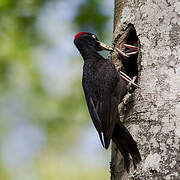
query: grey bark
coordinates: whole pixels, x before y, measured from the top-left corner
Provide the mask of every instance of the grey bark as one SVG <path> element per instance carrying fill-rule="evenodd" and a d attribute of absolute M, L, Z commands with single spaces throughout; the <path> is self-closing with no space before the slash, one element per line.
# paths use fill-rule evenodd
<path fill-rule="evenodd" d="M 133 24 L 136 30 L 141 43 L 139 68 L 139 84 L 142 88 L 136 90 L 134 94 L 134 103 L 121 113 L 121 119 L 132 135 L 137 142 L 142 158 L 142 163 L 138 165 L 138 170 L 134 170 L 132 166 L 129 174 L 127 174 L 123 168 L 123 160 L 121 155 L 117 150 L 116 145 L 112 143 L 111 180 L 125 180 L 129 179 L 140 180 L 180 180 L 180 0 L 115 0 L 114 31 L 114 41 L 125 32 L 129 23 Z M 111 55 L 116 65 L 117 64 L 115 55 Z"/>

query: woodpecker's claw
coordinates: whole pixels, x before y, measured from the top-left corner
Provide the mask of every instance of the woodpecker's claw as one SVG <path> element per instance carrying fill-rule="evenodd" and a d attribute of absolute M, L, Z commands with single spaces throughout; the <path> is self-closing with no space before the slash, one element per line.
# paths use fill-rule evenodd
<path fill-rule="evenodd" d="M 134 82 L 136 78 L 137 77 L 133 77 L 133 79 L 132 79 L 127 75 L 123 72 L 121 71 L 119 71 L 121 77 L 125 80 L 130 83 L 130 87 L 132 85 L 137 88 L 140 88 L 140 86 L 139 86 L 135 83 Z"/>

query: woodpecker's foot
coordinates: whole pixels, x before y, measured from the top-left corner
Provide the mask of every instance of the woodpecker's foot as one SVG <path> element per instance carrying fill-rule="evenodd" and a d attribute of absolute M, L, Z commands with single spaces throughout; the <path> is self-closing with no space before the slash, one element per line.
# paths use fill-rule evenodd
<path fill-rule="evenodd" d="M 130 98 L 132 95 L 133 94 L 129 92 L 131 91 L 134 81 L 135 83 L 136 77 L 135 75 L 131 80 L 131 82 L 130 80 L 128 86 L 127 84 L 128 93 L 124 96 L 123 100 L 122 100 L 124 104 L 127 104 L 129 102 Z"/>
<path fill-rule="evenodd" d="M 124 97 L 122 101 L 123 101 L 124 104 L 127 104 L 128 103 L 130 98 L 132 95 L 133 94 L 128 92 Z"/>
<path fill-rule="evenodd" d="M 135 84 L 136 76 L 134 76 L 131 80 L 127 86 L 128 91 L 132 89 L 131 88 L 133 85 L 134 82 Z"/>
<path fill-rule="evenodd" d="M 123 72 L 121 71 L 119 71 L 121 78 L 130 83 L 128 84 L 129 88 L 133 85 L 134 87 L 139 88 L 140 88 L 135 82 L 134 84 L 135 79 L 132 79 L 127 75 Z M 134 78 L 134 77 L 133 76 L 133 78 Z"/>

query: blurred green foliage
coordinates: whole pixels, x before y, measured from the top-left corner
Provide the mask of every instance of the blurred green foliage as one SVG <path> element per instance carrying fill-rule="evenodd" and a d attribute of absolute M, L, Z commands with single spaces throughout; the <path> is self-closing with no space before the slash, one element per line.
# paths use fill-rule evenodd
<path fill-rule="evenodd" d="M 57 160 L 60 152 L 66 151 L 67 147 L 75 142 L 82 127 L 86 125 L 89 118 L 81 86 L 81 82 L 80 78 L 74 81 L 72 87 L 72 91 L 67 96 L 56 99 L 48 93 L 42 84 L 42 75 L 37 67 L 35 60 L 35 47 L 44 43 L 42 37 L 39 37 L 35 26 L 36 21 L 40 12 L 46 3 L 53 1 L 43 0 L 1 0 L 0 3 L 0 82 L 0 106 L 2 110 L 7 102 L 7 97 L 11 94 L 16 97 L 16 103 L 21 104 L 26 110 L 31 122 L 38 125 L 44 129 L 47 135 L 47 141 L 45 150 L 38 155 L 33 166 L 41 179 L 46 180 L 54 180 L 59 179 L 64 180 L 74 179 L 72 180 L 97 179 L 109 179 L 102 169 L 94 169 L 90 170 L 83 168 L 83 165 L 79 163 L 79 170 L 75 169 L 73 170 L 72 162 L 67 162 L 66 165 L 59 165 Z M 86 0 L 79 6 L 78 11 L 74 19 L 80 30 L 86 28 L 93 29 L 100 35 L 102 35 L 103 28 L 109 19 L 109 17 L 101 12 L 100 7 L 103 1 L 93 0 Z M 4 166 L 3 162 L 0 158 L 0 179 L 9 180 L 18 174 L 19 172 L 13 173 Z M 8 118 L 8 113 L 1 116 L 1 131 L 0 133 L 2 137 L 7 135 L 6 122 Z M 71 171 L 75 171 L 73 178 L 71 173 Z M 68 170 L 64 169 L 69 166 Z"/>
<path fill-rule="evenodd" d="M 93 0 L 89 0 L 85 3 L 83 3 L 79 6 L 79 10 L 77 15 L 75 18 L 76 23 L 78 24 L 81 29 L 86 29 L 90 28 L 92 30 L 96 31 L 98 35 L 102 38 L 103 38 L 103 34 L 105 25 L 110 18 L 110 17 L 105 14 L 101 9 L 102 4 L 104 3 L 103 1 Z"/>

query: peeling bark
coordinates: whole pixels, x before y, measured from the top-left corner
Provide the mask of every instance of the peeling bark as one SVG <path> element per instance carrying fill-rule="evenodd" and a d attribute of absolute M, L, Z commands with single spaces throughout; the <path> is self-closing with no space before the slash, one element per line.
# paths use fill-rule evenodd
<path fill-rule="evenodd" d="M 123 160 L 121 155 L 117 150 L 116 145 L 112 143 L 111 180 L 126 180 L 130 179 L 135 180 L 180 180 L 180 4 L 179 0 L 115 0 L 114 40 L 114 44 L 117 45 L 120 37 L 126 32 L 129 24 L 133 24 L 140 40 L 141 46 L 141 57 L 139 63 L 139 84 L 142 89 L 136 89 L 134 96 L 134 101 L 124 108 L 121 107 L 121 119 L 132 134 L 137 143 L 142 156 L 142 162 L 135 171 L 132 167 L 131 171 L 128 175 L 123 168 Z M 117 57 L 112 54 L 112 59 L 117 66 L 121 66 L 121 62 L 117 65 Z"/>

